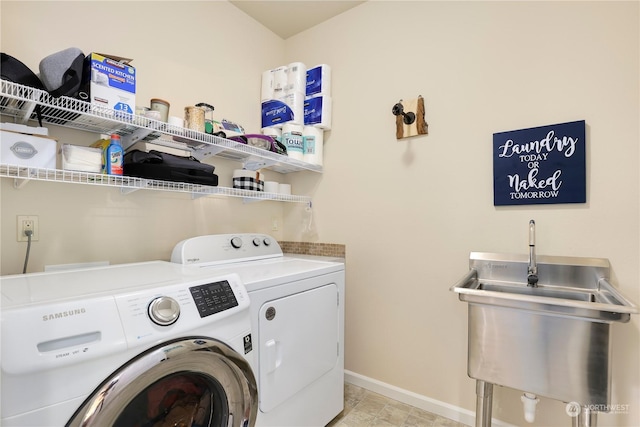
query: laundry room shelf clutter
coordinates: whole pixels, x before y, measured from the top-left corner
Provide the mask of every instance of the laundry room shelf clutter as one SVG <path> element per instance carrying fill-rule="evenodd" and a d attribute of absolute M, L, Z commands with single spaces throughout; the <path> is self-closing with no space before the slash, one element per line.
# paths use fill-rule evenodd
<path fill-rule="evenodd" d="M 113 110 L 68 97 L 54 98 L 44 91 L 7 81 L 1 80 L 0 114 L 13 118 L 15 122 L 24 123 L 37 119 L 33 109 L 38 105 L 42 112 L 43 124 L 60 126 L 102 134 L 120 134 L 124 150 L 141 140 L 164 146 L 189 150 L 196 159 L 201 160 L 214 156 L 241 162 L 246 170 L 266 169 L 281 173 L 288 173 L 306 170 L 321 173 L 323 166 L 305 162 L 235 141 L 195 131 L 145 117 Z M 129 177 L 113 179 L 96 174 L 51 169 L 17 168 L 10 165 L 1 165 L 0 177 L 16 178 L 16 187 L 24 184 L 24 180 L 28 179 L 103 185 L 120 187 L 126 192 L 143 189 L 186 192 L 201 196 L 212 195 L 221 195 L 261 200 L 270 200 L 308 203 L 310 198 L 303 196 L 284 195 L 266 196 L 256 191 L 248 191 L 230 188 L 206 186 Z"/>

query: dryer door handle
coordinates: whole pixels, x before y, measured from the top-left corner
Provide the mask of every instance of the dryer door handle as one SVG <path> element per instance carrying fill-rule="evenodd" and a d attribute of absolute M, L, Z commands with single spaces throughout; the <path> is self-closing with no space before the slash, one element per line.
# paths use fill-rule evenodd
<path fill-rule="evenodd" d="M 265 368 L 267 373 L 270 373 L 276 370 L 281 364 L 282 360 L 281 351 L 281 347 L 280 342 L 273 339 L 269 339 L 265 344 L 265 361 L 266 365 Z"/>

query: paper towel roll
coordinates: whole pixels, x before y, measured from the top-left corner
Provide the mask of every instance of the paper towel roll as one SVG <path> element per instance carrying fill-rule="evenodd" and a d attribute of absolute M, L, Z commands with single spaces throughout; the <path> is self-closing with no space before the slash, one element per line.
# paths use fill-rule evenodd
<path fill-rule="evenodd" d="M 261 129 L 262 134 L 265 135 L 274 137 L 278 142 L 282 142 L 282 129 L 274 127 L 267 127 Z"/>
<path fill-rule="evenodd" d="M 290 63 L 287 67 L 287 85 L 285 89 L 289 92 L 299 92 L 305 94 L 306 92 L 306 80 L 307 69 L 306 65 L 300 62 Z"/>
<path fill-rule="evenodd" d="M 290 121 L 290 123 L 300 125 L 304 125 L 304 119 L 305 97 L 302 92 L 293 92 L 285 94 L 281 99 L 283 103 L 290 108 L 293 114 L 293 117 Z"/>
<path fill-rule="evenodd" d="M 303 140 L 304 152 L 303 161 L 313 164 L 319 165 L 323 165 L 323 142 L 324 132 L 322 129 L 312 126 L 305 126 L 303 130 Z"/>
<path fill-rule="evenodd" d="M 325 64 L 319 64 L 307 70 L 306 77 L 306 96 L 324 95 L 331 96 L 331 69 L 329 65 Z"/>
<path fill-rule="evenodd" d="M 282 130 L 282 143 L 287 147 L 287 155 L 291 158 L 303 161 L 304 156 L 304 143 L 302 134 L 303 132 L 303 126 L 289 123 L 284 123 Z"/>
<path fill-rule="evenodd" d="M 305 103 L 304 94 L 299 92 L 294 92 L 282 96 L 281 99 L 274 99 L 261 102 L 261 128 L 276 127 L 280 128 L 286 123 L 301 125 L 302 126 L 304 122 L 304 105 Z"/>
<path fill-rule="evenodd" d="M 263 101 L 274 98 L 274 76 L 271 70 L 267 70 L 262 73 L 261 90 L 261 101 Z"/>
<path fill-rule="evenodd" d="M 332 100 L 330 96 L 319 95 L 321 96 L 308 97 L 304 103 L 304 122 L 305 126 L 314 126 L 326 130 L 331 130 L 332 114 Z"/>
<path fill-rule="evenodd" d="M 273 90 L 284 90 L 287 83 L 287 66 L 281 66 L 271 70 L 273 77 Z"/>
<path fill-rule="evenodd" d="M 261 102 L 261 128 L 266 128 L 271 127 L 282 128 L 283 124 L 292 120 L 293 118 L 293 113 L 289 107 L 282 101 L 273 99 Z"/>
<path fill-rule="evenodd" d="M 282 89 L 278 89 L 273 91 L 273 98 L 271 99 L 283 101 L 285 96 L 288 92 L 284 88 Z"/>
<path fill-rule="evenodd" d="M 264 184 L 264 190 L 265 192 L 274 193 L 278 193 L 279 191 L 279 183 L 274 181 L 265 181 Z"/>
<path fill-rule="evenodd" d="M 291 195 L 291 185 L 289 184 L 281 184 L 283 183 L 279 184 L 279 191 L 277 191 L 281 194 L 287 195 Z"/>

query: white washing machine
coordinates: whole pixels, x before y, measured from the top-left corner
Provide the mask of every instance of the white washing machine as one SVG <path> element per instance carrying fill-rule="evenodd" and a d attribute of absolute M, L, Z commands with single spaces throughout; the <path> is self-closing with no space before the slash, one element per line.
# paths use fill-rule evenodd
<path fill-rule="evenodd" d="M 257 412 L 257 387 L 252 369 L 253 357 L 248 293 L 237 275 L 216 273 L 159 261 L 77 270 L 0 277 L 1 295 L 1 426 L 149 426 L 188 425 L 244 427 L 254 425 Z"/>
<path fill-rule="evenodd" d="M 344 262 L 329 262 L 284 255 L 277 241 L 270 236 L 258 234 L 227 234 L 195 237 L 181 242 L 173 249 L 172 262 L 199 266 L 216 274 L 238 274 L 245 286 L 251 300 L 251 315 L 254 346 L 257 352 L 255 370 L 258 383 L 259 409 L 256 426 L 291 427 L 324 426 L 342 411 L 344 403 L 344 317 L 345 271 Z"/>

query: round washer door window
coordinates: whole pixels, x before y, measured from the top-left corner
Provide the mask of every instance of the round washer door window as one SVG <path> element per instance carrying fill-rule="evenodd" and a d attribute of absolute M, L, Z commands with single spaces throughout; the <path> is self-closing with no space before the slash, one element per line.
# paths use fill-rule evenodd
<path fill-rule="evenodd" d="M 124 365 L 94 391 L 78 410 L 67 424 L 68 427 L 102 427 L 107 425 L 115 427 L 205 427 L 232 426 L 245 427 L 254 426 L 257 412 L 257 389 L 254 375 L 246 360 L 224 343 L 210 338 L 193 337 L 180 339 L 164 343 L 148 350 Z"/>

